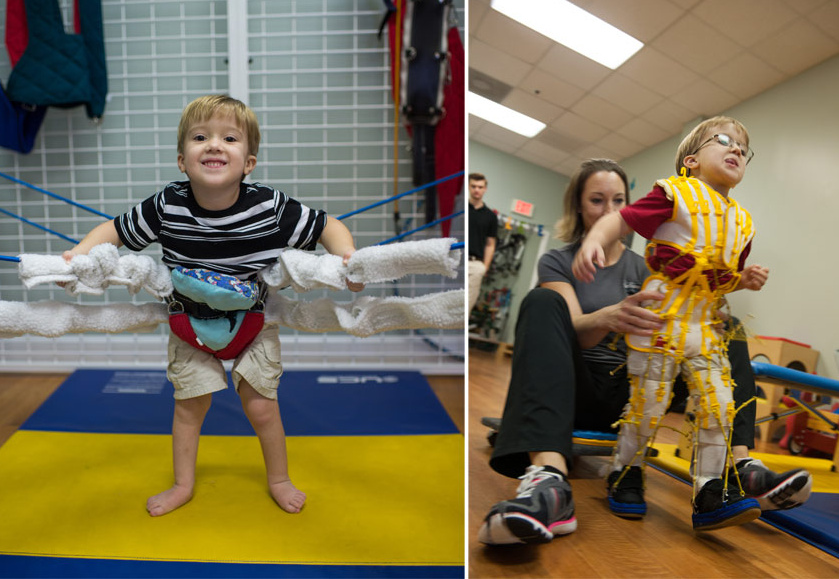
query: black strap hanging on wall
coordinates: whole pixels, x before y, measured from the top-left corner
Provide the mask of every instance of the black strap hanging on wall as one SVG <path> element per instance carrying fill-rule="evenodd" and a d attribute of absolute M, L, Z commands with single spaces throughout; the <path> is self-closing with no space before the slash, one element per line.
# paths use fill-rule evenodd
<path fill-rule="evenodd" d="M 435 127 L 443 115 L 443 90 L 447 70 L 448 26 L 452 0 L 408 0 L 405 7 L 401 59 L 401 95 L 400 100 L 403 114 L 412 127 L 413 177 L 414 186 L 435 181 Z M 435 186 L 425 191 L 425 222 L 435 221 L 437 214 L 437 192 Z"/>

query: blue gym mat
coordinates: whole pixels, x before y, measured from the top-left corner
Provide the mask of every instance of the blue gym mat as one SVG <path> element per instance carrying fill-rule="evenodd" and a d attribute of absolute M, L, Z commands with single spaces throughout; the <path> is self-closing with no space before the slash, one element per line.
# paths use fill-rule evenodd
<path fill-rule="evenodd" d="M 290 436 L 453 434 L 459 432 L 420 372 L 407 371 L 361 372 L 357 371 L 293 371 L 282 374 L 278 398 L 286 434 Z M 174 404 L 173 387 L 163 371 L 111 370 L 85 369 L 74 372 L 38 410 L 21 427 L 26 430 L 136 434 L 170 434 Z M 213 402 L 202 429 L 203 435 L 250 436 L 254 433 L 242 410 L 240 401 L 228 376 L 228 390 L 213 394 Z"/>
<path fill-rule="evenodd" d="M 774 526 L 799 538 L 839 558 L 839 496 L 834 493 L 825 493 L 813 492 L 804 505 L 787 511 L 772 511 L 763 513 L 760 518 Z"/>
<path fill-rule="evenodd" d="M 51 558 L 20 556 L 0 556 L 0 577 L 19 578 L 106 578 L 123 577 L 234 578 L 238 577 L 251 579 L 274 578 L 300 579 L 339 578 L 361 579 L 382 578 L 426 579 L 431 578 L 452 579 L 465 577 L 463 567 L 451 566 L 394 566 L 302 565 L 236 564 L 212 563 L 105 560 Z"/>

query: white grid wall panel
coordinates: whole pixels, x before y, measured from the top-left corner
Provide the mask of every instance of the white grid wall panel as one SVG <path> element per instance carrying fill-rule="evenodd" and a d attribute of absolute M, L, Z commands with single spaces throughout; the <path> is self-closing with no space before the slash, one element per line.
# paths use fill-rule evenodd
<path fill-rule="evenodd" d="M 258 115 L 262 132 L 258 166 L 252 177 L 337 216 L 393 195 L 394 169 L 393 118 L 386 37 L 376 38 L 384 4 L 378 0 L 247 1 L 248 102 Z M 110 98 L 101 125 L 88 120 L 82 107 L 49 110 L 32 152 L 26 155 L 0 148 L 0 171 L 113 216 L 122 213 L 170 181 L 183 178 L 176 168 L 176 131 L 182 108 L 196 96 L 229 91 L 227 2 L 202 0 L 172 1 L 102 0 Z M 337 333 L 315 334 L 283 329 L 282 338 L 285 367 L 415 368 L 429 373 L 462 373 L 463 332 L 459 331 L 390 332 L 361 340 Z M 55 339 L 28 337 L 0 340 L 0 365 L 3 369 L 141 366 L 158 367 L 166 363 L 166 328 L 150 334 L 70 335 Z M 0 206 L 78 240 L 103 218 L 0 178 Z M 102 296 L 70 297 L 53 285 L 24 290 L 13 263 L 0 262 L 0 299 L 14 301 L 60 300 L 87 303 L 152 300 L 144 291 L 132 298 L 123 287 L 110 289 Z M 5 215 L 0 215 L 0 254 L 40 253 L 59 254 L 72 244 Z M 393 203 L 346 219 L 360 248 L 394 236 Z M 421 275 L 367 288 L 364 295 L 415 295 L 463 287 L 462 270 L 455 280 Z M 409 138 L 401 129 L 398 156 L 399 193 L 412 188 Z M 403 231 L 422 224 L 422 193 L 399 200 Z M 306 300 L 328 297 L 343 302 L 354 298 L 349 292 L 315 292 L 297 297 Z M 0 51 L 0 78 L 7 79 L 11 68 L 6 51 Z M 453 220 L 451 236 L 464 239 L 463 217 Z M 408 238 L 419 239 L 442 235 L 438 226 Z M 60 0 L 66 24 L 71 21 L 72 1 Z M 144 253 L 160 258 L 159 250 L 151 248 Z M 455 2 L 460 18 L 463 1 Z"/>

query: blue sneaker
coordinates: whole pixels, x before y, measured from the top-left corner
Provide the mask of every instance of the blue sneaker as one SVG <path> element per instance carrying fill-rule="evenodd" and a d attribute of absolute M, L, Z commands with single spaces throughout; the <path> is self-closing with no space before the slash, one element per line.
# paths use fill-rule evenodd
<path fill-rule="evenodd" d="M 554 536 L 568 534 L 576 530 L 577 525 L 570 485 L 564 475 L 554 468 L 530 465 L 521 479 L 516 498 L 498 503 L 490 511 L 480 529 L 478 537 L 479 541 L 488 545 L 545 543 L 552 541 Z"/>
<path fill-rule="evenodd" d="M 693 528 L 698 531 L 713 530 L 746 523 L 759 517 L 761 513 L 760 505 L 757 500 L 741 496 L 738 489 L 729 486 L 726 492 L 722 479 L 712 479 L 701 488 L 694 499 L 694 512 L 692 516 Z"/>
<path fill-rule="evenodd" d="M 640 519 L 646 514 L 647 506 L 644 497 L 644 479 L 643 472 L 640 466 L 634 466 L 610 473 L 607 479 L 608 501 L 610 510 L 620 517 L 632 519 Z"/>

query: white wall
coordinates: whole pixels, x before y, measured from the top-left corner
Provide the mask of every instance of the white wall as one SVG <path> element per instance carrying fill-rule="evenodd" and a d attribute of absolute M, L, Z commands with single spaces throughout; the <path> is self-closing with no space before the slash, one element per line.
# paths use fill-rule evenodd
<path fill-rule="evenodd" d="M 839 296 L 839 259 L 836 254 L 839 244 L 839 182 L 832 173 L 839 157 L 839 57 L 835 57 L 785 83 L 767 91 L 725 112 L 743 122 L 750 132 L 751 143 L 756 153 L 741 183 L 731 195 L 751 212 L 757 232 L 749 262 L 770 267 L 770 280 L 761 292 L 740 291 L 728 297 L 733 313 L 742 319 L 750 333 L 787 338 L 806 343 L 821 352 L 817 373 L 839 380 L 836 351 L 839 347 Z M 622 162 L 629 176 L 638 180 L 634 199 L 647 192 L 655 179 L 674 173 L 673 158 L 680 139 L 674 138 Z M 641 249 L 643 241 L 636 238 L 634 249 Z"/>
<path fill-rule="evenodd" d="M 515 215 L 516 220 L 533 225 L 541 224 L 548 243 L 546 248 L 559 247 L 565 244 L 552 238 L 554 224 L 562 214 L 562 200 L 568 181 L 567 177 L 521 160 L 476 142 L 470 140 L 468 154 L 468 172 L 481 172 L 488 178 L 488 188 L 484 200 L 488 206 L 504 215 L 512 216 L 511 205 L 513 199 L 520 199 L 534 204 L 534 213 L 532 218 Z M 532 232 L 529 236 L 518 277 L 512 288 L 510 315 L 499 340 L 512 342 L 520 302 L 532 286 L 532 275 L 539 256 L 540 238 Z"/>

